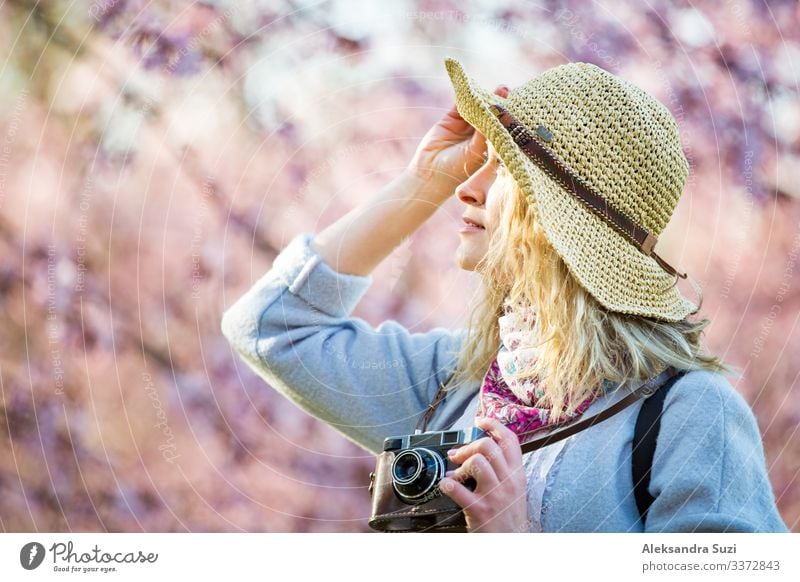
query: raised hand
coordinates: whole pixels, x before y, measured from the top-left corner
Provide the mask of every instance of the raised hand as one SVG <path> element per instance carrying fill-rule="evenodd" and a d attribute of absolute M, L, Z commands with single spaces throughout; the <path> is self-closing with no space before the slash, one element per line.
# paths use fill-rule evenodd
<path fill-rule="evenodd" d="M 486 154 L 485 137 L 461 117 L 454 104 L 448 112 L 430 128 L 421 141 L 409 165 L 409 171 L 425 180 L 429 186 L 438 191 L 443 201 L 453 194 L 456 186 L 465 180 L 484 163 Z M 495 89 L 495 93 L 505 98 L 509 92 L 508 87 L 500 85 Z"/>

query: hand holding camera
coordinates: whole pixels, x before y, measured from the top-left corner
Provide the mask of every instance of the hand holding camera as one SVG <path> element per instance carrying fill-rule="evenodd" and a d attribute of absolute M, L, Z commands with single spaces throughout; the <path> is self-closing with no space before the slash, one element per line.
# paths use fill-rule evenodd
<path fill-rule="evenodd" d="M 522 465 L 522 454 L 518 436 L 496 419 L 484 417 L 477 420 L 477 428 L 489 436 L 452 450 L 449 459 L 459 465 L 452 475 L 444 477 L 439 484 L 440 490 L 463 509 L 466 520 L 467 530 L 471 532 L 528 532 L 527 495 L 526 478 Z M 473 488 L 467 487 L 461 480 L 472 479 L 477 485 Z"/>
<path fill-rule="evenodd" d="M 370 492 L 374 495 L 370 527 L 384 531 L 527 531 L 526 479 L 522 469 L 522 456 L 517 435 L 496 420 L 481 418 L 473 429 L 461 431 L 432 431 L 384 439 L 384 453 L 379 455 L 376 471 L 372 473 Z"/>

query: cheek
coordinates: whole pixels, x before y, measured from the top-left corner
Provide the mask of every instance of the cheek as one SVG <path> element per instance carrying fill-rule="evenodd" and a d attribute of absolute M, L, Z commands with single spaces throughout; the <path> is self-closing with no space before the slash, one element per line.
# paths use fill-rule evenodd
<path fill-rule="evenodd" d="M 487 232 L 491 233 L 497 230 L 501 221 L 501 210 L 499 202 L 495 198 L 491 204 L 487 205 L 486 220 L 486 226 Z"/>

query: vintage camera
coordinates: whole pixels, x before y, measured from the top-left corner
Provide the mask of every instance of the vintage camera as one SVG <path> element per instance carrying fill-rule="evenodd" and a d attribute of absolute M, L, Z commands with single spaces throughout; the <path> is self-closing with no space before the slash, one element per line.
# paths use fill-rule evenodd
<path fill-rule="evenodd" d="M 421 504 L 430 500 L 431 496 L 439 495 L 437 484 L 448 470 L 454 469 L 459 466 L 449 461 L 447 453 L 451 448 L 455 448 L 474 441 L 487 434 L 482 430 L 474 426 L 471 430 L 449 431 L 433 431 L 397 437 L 389 437 L 384 440 L 384 451 L 396 451 L 391 468 L 391 475 L 394 490 L 400 500 L 408 504 Z M 470 476 L 463 484 L 474 491 L 475 482 Z"/>
<path fill-rule="evenodd" d="M 374 496 L 370 526 L 383 531 L 432 531 L 437 529 L 453 531 L 464 525 L 463 511 L 457 505 L 439 490 L 438 484 L 446 472 L 459 466 L 448 459 L 447 452 L 488 435 L 478 427 L 464 430 L 418 432 L 410 435 L 389 437 L 384 440 L 383 453 L 378 456 L 376 471 L 372 472 L 369 491 Z M 477 484 L 470 476 L 462 483 L 472 491 Z"/>
<path fill-rule="evenodd" d="M 431 532 L 466 532 L 466 519 L 462 510 L 455 502 L 439 490 L 439 483 L 446 472 L 460 466 L 447 459 L 447 452 L 489 435 L 477 427 L 471 429 L 421 432 L 403 436 L 389 437 L 383 440 L 383 452 L 378 456 L 375 470 L 370 475 L 369 491 L 372 498 L 372 508 L 368 525 L 373 529 L 388 532 L 426 531 Z M 471 476 L 463 481 L 464 485 L 474 492 L 476 483 Z"/>

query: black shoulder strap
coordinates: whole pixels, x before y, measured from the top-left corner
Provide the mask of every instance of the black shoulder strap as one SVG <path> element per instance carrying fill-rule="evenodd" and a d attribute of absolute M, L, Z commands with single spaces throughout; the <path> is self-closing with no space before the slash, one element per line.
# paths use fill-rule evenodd
<path fill-rule="evenodd" d="M 614 404 L 587 418 L 580 417 L 571 421 L 561 429 L 550 433 L 542 437 L 526 441 L 520 446 L 523 454 L 542 448 L 586 429 L 613 416 L 642 398 L 646 398 L 653 394 L 659 387 L 663 385 L 679 371 L 670 365 L 659 374 L 642 383 Z M 520 434 L 525 436 L 531 432 L 536 433 L 539 429 Z"/>
<path fill-rule="evenodd" d="M 660 424 L 664 401 L 669 390 L 676 381 L 685 374 L 684 370 L 673 376 L 651 396 L 645 399 L 642 405 L 635 425 L 632 449 L 632 469 L 635 499 L 643 525 L 650 506 L 654 500 L 648 489 L 650 482 L 651 470 Z"/>

